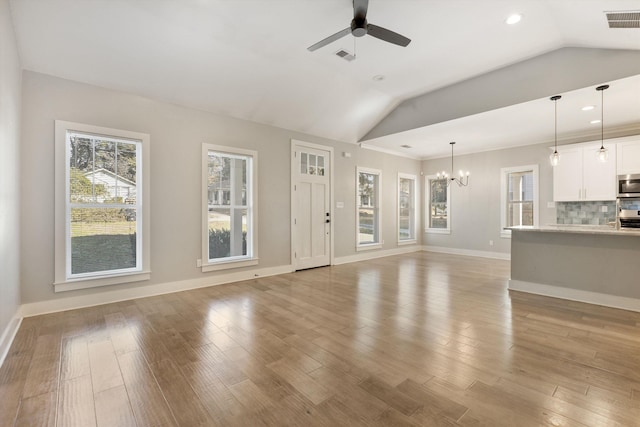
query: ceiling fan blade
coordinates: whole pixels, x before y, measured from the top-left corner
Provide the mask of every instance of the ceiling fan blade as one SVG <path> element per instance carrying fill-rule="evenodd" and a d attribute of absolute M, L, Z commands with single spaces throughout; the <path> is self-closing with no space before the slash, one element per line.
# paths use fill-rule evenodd
<path fill-rule="evenodd" d="M 366 18 L 368 7 L 368 0 L 353 0 L 354 18 L 355 19 L 357 20 Z"/>
<path fill-rule="evenodd" d="M 367 34 L 384 41 L 401 46 L 405 47 L 412 41 L 406 37 L 385 28 L 377 26 L 372 24 L 368 24 L 367 30 Z"/>
<path fill-rule="evenodd" d="M 349 27 L 342 30 L 316 43 L 308 48 L 309 51 L 314 51 L 331 43 L 351 33 L 351 28 Z"/>

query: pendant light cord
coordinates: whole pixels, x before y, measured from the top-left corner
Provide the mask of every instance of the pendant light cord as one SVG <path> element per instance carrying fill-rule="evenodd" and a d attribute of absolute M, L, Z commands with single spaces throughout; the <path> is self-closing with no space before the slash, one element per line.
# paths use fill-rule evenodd
<path fill-rule="evenodd" d="M 554 101 L 554 153 L 557 153 L 557 97 Z"/>
<path fill-rule="evenodd" d="M 601 91 L 601 150 L 605 149 L 604 148 L 603 142 L 604 140 L 604 125 L 603 121 L 604 107 L 603 101 L 604 91 L 604 87 Z"/>

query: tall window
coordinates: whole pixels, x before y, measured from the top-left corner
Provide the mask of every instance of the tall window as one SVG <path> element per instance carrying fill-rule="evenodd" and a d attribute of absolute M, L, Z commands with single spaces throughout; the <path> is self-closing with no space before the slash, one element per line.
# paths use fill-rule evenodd
<path fill-rule="evenodd" d="M 450 220 L 451 216 L 450 207 L 450 187 L 447 187 L 447 179 L 439 179 L 434 175 L 425 177 L 425 181 L 426 195 L 425 193 L 426 206 L 425 219 L 427 224 L 424 230 L 428 233 L 435 233 L 446 234 L 450 233 Z"/>
<path fill-rule="evenodd" d="M 257 162 L 257 152 L 247 150 L 203 144 L 203 188 L 205 193 L 203 197 L 203 233 L 203 271 L 257 264 L 256 237 L 256 189 L 255 185 Z"/>
<path fill-rule="evenodd" d="M 136 277 L 124 277 L 148 272 L 148 204 L 145 200 L 149 188 L 143 186 L 143 159 L 148 148 L 149 139 L 148 135 L 59 121 L 56 122 L 56 290 L 67 290 L 106 284 L 148 279 L 148 274 Z M 81 281 L 107 279 L 85 286 Z M 70 286 L 69 282 L 77 283 Z"/>
<path fill-rule="evenodd" d="M 359 249 L 373 248 L 377 248 L 381 246 L 380 233 L 380 193 L 381 171 L 373 169 L 363 168 L 357 167 L 358 190 L 357 199 L 357 244 Z"/>
<path fill-rule="evenodd" d="M 501 234 L 504 237 L 510 237 L 510 230 L 504 230 L 505 227 L 520 226 L 538 226 L 538 165 L 529 165 L 529 166 L 506 168 L 501 169 L 501 223 L 502 227 Z"/>
<path fill-rule="evenodd" d="M 398 242 L 415 242 L 416 238 L 416 175 L 398 174 Z"/>

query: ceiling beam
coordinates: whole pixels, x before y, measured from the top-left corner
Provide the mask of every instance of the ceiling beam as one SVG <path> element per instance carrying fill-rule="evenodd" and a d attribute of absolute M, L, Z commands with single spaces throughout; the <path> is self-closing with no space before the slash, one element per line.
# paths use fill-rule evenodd
<path fill-rule="evenodd" d="M 416 97 L 403 101 L 359 140 L 360 142 L 431 125 L 546 97 L 631 76 L 640 74 L 640 50 L 622 50 L 567 47 L 543 54 Z"/>

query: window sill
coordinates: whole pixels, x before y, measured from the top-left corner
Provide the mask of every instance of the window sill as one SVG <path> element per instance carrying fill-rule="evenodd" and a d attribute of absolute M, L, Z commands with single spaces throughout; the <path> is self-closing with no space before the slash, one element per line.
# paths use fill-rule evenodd
<path fill-rule="evenodd" d="M 240 268 L 249 266 L 258 265 L 260 259 L 256 258 L 250 258 L 252 259 L 232 260 L 228 261 L 224 261 L 208 264 L 202 265 L 201 269 L 203 273 L 206 272 L 216 271 L 236 268 Z"/>
<path fill-rule="evenodd" d="M 150 280 L 151 276 L 151 271 L 144 271 L 146 272 L 130 273 L 116 275 L 93 277 L 95 278 L 85 277 L 77 279 L 68 279 L 67 281 L 57 282 L 54 283 L 54 292 L 60 292 L 77 290 L 105 286 L 143 281 Z"/>
<path fill-rule="evenodd" d="M 413 245 L 417 243 L 417 240 L 415 239 L 407 239 L 405 240 L 399 240 L 397 243 L 398 246 L 409 245 Z"/>
<path fill-rule="evenodd" d="M 451 234 L 451 233 L 450 229 L 435 229 L 427 228 L 426 230 L 425 228 L 425 233 L 430 234 Z"/>
<path fill-rule="evenodd" d="M 364 251 L 369 250 L 380 249 L 382 248 L 382 244 L 378 243 L 374 243 L 370 244 L 359 245 L 356 247 L 356 251 Z"/>

